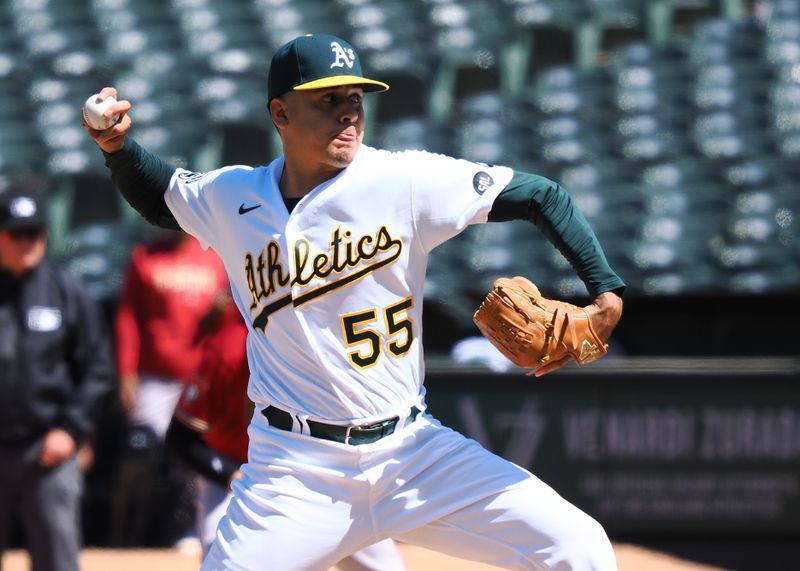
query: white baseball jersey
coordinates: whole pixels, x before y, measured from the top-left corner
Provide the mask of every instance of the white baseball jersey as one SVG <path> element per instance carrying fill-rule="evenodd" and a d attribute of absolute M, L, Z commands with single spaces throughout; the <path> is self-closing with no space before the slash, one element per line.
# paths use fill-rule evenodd
<path fill-rule="evenodd" d="M 182 228 L 219 254 L 227 269 L 235 302 L 249 327 L 247 347 L 251 376 L 248 393 L 259 409 L 270 404 L 304 417 L 337 422 L 379 420 L 404 412 L 423 397 L 424 364 L 421 338 L 424 279 L 429 251 L 473 223 L 485 223 L 494 200 L 511 179 L 513 171 L 507 167 L 489 166 L 420 151 L 388 152 L 362 145 L 353 162 L 334 178 L 313 189 L 289 214 L 277 184 L 284 165 L 282 157 L 261 168 L 235 166 L 200 174 L 179 169 L 173 176 L 165 200 Z"/>

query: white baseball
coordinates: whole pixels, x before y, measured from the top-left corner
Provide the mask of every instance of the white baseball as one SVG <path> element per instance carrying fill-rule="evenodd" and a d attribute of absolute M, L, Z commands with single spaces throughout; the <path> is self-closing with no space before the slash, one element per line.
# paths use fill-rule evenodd
<path fill-rule="evenodd" d="M 106 118 L 103 114 L 106 110 L 118 101 L 113 96 L 109 96 L 104 100 L 100 101 L 99 93 L 91 96 L 87 99 L 82 109 L 82 113 L 85 123 L 95 130 L 104 130 L 110 128 L 118 122 L 119 118 L 119 114 Z"/>

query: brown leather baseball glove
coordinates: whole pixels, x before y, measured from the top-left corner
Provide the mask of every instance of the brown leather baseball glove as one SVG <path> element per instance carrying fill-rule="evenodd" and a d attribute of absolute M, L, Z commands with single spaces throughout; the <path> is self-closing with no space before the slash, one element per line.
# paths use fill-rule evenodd
<path fill-rule="evenodd" d="M 534 369 L 569 355 L 580 365 L 590 363 L 607 353 L 607 346 L 593 331 L 588 315 L 584 309 L 569 303 L 545 298 L 531 281 L 521 276 L 510 278 L 499 278 L 494 282 L 494 286 L 475 313 L 473 319 L 483 335 L 509 359 L 517 366 Z"/>

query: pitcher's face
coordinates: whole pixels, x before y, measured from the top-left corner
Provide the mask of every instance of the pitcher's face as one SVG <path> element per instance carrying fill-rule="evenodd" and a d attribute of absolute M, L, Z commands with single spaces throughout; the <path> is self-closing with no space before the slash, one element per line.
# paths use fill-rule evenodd
<path fill-rule="evenodd" d="M 273 118 L 281 133 L 285 153 L 301 157 L 308 165 L 321 164 L 336 168 L 345 168 L 352 162 L 363 140 L 364 128 L 363 89 L 356 85 L 343 86 L 310 90 L 291 91 L 283 95 L 277 104 L 281 106 L 278 116 Z"/>

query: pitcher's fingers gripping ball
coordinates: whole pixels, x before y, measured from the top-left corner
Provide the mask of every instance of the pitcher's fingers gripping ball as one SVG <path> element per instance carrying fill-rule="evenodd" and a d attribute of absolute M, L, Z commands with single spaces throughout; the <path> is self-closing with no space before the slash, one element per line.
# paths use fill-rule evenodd
<path fill-rule="evenodd" d="M 109 96 L 102 100 L 100 98 L 100 94 L 96 93 L 87 99 L 82 108 L 82 117 L 84 122 L 93 129 L 98 130 L 105 130 L 115 125 L 120 119 L 120 115 L 115 113 L 107 116 L 106 112 L 118 102 L 115 97 Z"/>
<path fill-rule="evenodd" d="M 585 309 L 569 303 L 545 298 L 533 283 L 524 277 L 517 276 L 513 278 L 499 278 L 494 282 L 494 286 L 473 316 L 474 321 L 483 335 L 510 360 L 519 367 L 536 369 L 548 363 L 565 357 L 574 359 L 579 365 L 587 364 L 606 354 L 608 346 L 596 335 Z"/>

